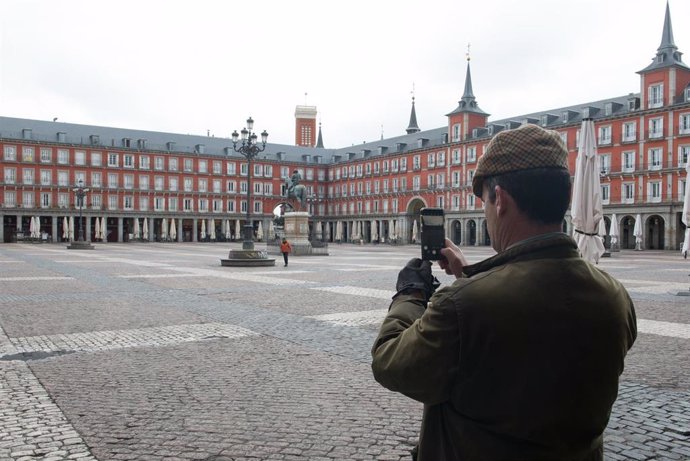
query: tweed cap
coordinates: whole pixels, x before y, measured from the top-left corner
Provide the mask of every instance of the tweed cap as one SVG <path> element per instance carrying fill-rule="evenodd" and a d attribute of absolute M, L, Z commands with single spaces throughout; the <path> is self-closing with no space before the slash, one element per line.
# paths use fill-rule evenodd
<path fill-rule="evenodd" d="M 518 128 L 499 132 L 489 143 L 486 151 L 479 160 L 472 182 L 473 193 L 481 198 L 483 181 L 487 177 L 523 170 L 539 168 L 549 168 L 568 169 L 568 152 L 558 132 L 544 129 L 534 124 L 525 124 Z"/>

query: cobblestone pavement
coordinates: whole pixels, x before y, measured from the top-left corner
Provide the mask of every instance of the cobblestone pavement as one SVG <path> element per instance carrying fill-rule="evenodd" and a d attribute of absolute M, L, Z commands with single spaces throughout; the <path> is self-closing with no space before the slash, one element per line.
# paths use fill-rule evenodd
<path fill-rule="evenodd" d="M 291 257 L 289 267 L 237 268 L 219 266 L 232 244 L 151 244 L 97 244 L 96 251 L 70 251 L 59 245 L 0 244 L 0 459 L 22 460 L 48 459 L 111 460 L 406 460 L 418 437 L 422 405 L 380 387 L 371 376 L 369 350 L 389 303 L 398 270 L 420 250 L 414 246 L 369 246 L 331 245 L 329 257 Z M 690 264 L 676 252 L 624 251 L 602 260 L 600 266 L 624 282 L 636 303 L 640 334 L 628 360 L 606 435 L 607 460 L 690 460 L 690 297 L 676 294 L 690 294 Z M 469 261 L 477 261 L 493 254 L 490 248 L 466 248 Z M 444 284 L 452 280 L 444 274 L 438 274 Z"/>

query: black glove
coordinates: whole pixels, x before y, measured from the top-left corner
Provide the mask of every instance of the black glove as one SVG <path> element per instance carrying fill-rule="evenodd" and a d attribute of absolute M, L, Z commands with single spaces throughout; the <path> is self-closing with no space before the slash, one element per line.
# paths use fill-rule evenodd
<path fill-rule="evenodd" d="M 419 258 L 412 258 L 399 273 L 396 285 L 396 294 L 394 297 L 407 291 L 419 291 L 423 293 L 427 302 L 440 285 L 440 283 L 437 278 L 432 275 L 431 265 L 431 261 L 424 261 Z"/>

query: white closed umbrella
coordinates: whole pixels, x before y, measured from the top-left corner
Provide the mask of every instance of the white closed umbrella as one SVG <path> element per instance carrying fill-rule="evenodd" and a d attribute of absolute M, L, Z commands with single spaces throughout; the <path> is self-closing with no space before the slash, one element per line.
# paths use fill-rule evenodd
<path fill-rule="evenodd" d="M 30 221 L 29 230 L 31 239 L 32 238 L 35 238 L 36 231 L 35 228 L 35 218 L 31 216 Z"/>
<path fill-rule="evenodd" d="M 70 241 L 73 241 L 74 239 L 74 217 L 72 216 L 70 216 L 69 221 L 69 230 L 68 237 Z"/>
<path fill-rule="evenodd" d="M 240 225 L 240 221 L 241 220 L 237 219 L 235 225 L 235 240 L 240 240 L 242 237 L 241 229 Z"/>
<path fill-rule="evenodd" d="M 681 250 L 684 256 L 687 256 L 688 249 L 690 245 L 690 161 L 688 161 L 686 165 L 686 178 L 684 196 L 684 200 L 683 209 L 682 213 L 681 220 L 686 227 L 682 250 Z"/>
<path fill-rule="evenodd" d="M 397 229 L 397 221 L 394 220 L 393 223 L 392 229 L 393 239 L 397 239 L 398 235 L 397 234 L 398 230 Z"/>
<path fill-rule="evenodd" d="M 213 218 L 211 218 L 210 223 L 209 235 L 210 239 L 215 241 L 216 239 L 215 223 L 215 219 Z"/>
<path fill-rule="evenodd" d="M 63 229 L 62 237 L 63 239 L 67 239 L 69 234 L 69 229 L 68 218 L 65 216 L 63 219 L 63 224 L 62 231 Z"/>
<path fill-rule="evenodd" d="M 139 220 L 138 218 L 134 218 L 134 222 L 133 233 L 134 239 L 139 239 L 140 237 L 140 227 Z"/>
<path fill-rule="evenodd" d="M 376 220 L 372 220 L 371 223 L 371 242 L 376 242 L 374 241 L 378 240 L 377 224 Z"/>
<path fill-rule="evenodd" d="M 142 233 L 142 239 L 147 240 L 149 239 L 149 235 L 148 218 L 143 218 Z"/>
<path fill-rule="evenodd" d="M 640 214 L 637 214 L 634 227 L 633 234 L 635 238 L 635 250 L 642 250 L 642 240 L 643 236 L 642 225 L 642 219 Z"/>
<path fill-rule="evenodd" d="M 573 188 L 571 211 L 574 233 L 574 238 L 583 259 L 596 263 L 605 251 L 602 241 L 597 235 L 599 223 L 603 218 L 603 209 L 601 200 L 598 162 L 593 120 L 586 119 L 582 122 Z"/>
<path fill-rule="evenodd" d="M 228 219 L 227 218 L 224 222 L 225 229 L 224 231 L 224 235 L 226 240 L 230 240 L 231 236 L 232 236 L 230 227 L 230 223 Z"/>
<path fill-rule="evenodd" d="M 161 239 L 165 241 L 168 237 L 168 227 L 167 220 L 166 218 L 162 218 L 161 225 Z"/>
<path fill-rule="evenodd" d="M 170 229 L 169 233 L 171 240 L 176 240 L 177 236 L 176 223 L 176 221 L 173 217 L 170 222 Z"/>
<path fill-rule="evenodd" d="M 94 229 L 94 238 L 95 240 L 100 238 L 100 223 L 98 217 L 95 218 Z"/>
<path fill-rule="evenodd" d="M 206 221 L 207 220 L 203 219 L 201 221 L 201 239 L 205 239 L 207 234 L 206 231 Z"/>
<path fill-rule="evenodd" d="M 328 241 L 330 241 L 331 235 L 331 224 L 330 222 L 326 222 L 326 231 L 325 229 L 326 235 L 325 240 Z"/>
<path fill-rule="evenodd" d="M 107 238 L 107 221 L 105 217 L 101 217 L 100 220 L 100 236 L 101 240 L 105 241 Z"/>
<path fill-rule="evenodd" d="M 342 221 L 338 221 L 336 224 L 334 240 L 340 242 L 342 239 Z"/>
<path fill-rule="evenodd" d="M 259 221 L 257 229 L 257 235 L 256 237 L 258 242 L 263 240 L 263 232 L 262 221 Z"/>
<path fill-rule="evenodd" d="M 275 233 L 275 229 L 273 220 L 272 218 L 269 222 L 269 225 L 267 239 L 271 239 L 274 237 Z"/>
<path fill-rule="evenodd" d="M 416 243 L 418 239 L 418 227 L 417 220 L 413 220 L 412 237 L 412 243 Z"/>
<path fill-rule="evenodd" d="M 605 244 L 605 238 L 607 234 L 606 231 L 605 219 L 602 218 L 599 222 L 598 231 L 598 236 L 602 239 L 602 243 Z"/>
<path fill-rule="evenodd" d="M 614 213 L 611 218 L 611 224 L 609 234 L 611 238 L 611 246 L 613 247 L 618 244 L 619 229 L 616 214 Z"/>

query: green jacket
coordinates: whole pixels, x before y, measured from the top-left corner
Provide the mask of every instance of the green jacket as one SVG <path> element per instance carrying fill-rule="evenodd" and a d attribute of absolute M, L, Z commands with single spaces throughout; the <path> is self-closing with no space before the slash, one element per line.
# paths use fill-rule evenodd
<path fill-rule="evenodd" d="M 465 276 L 436 292 L 425 309 L 424 302 L 410 296 L 400 295 L 394 299 L 372 350 L 374 377 L 385 387 L 424 403 L 424 409 L 419 448 L 419 461 L 466 460 L 603 460 L 603 433 L 617 394 L 619 377 L 623 370 L 625 356 L 638 334 L 633 303 L 624 287 L 609 275 L 580 258 L 574 241 L 565 234 L 553 233 L 522 241 L 493 257 L 464 269 Z"/>

